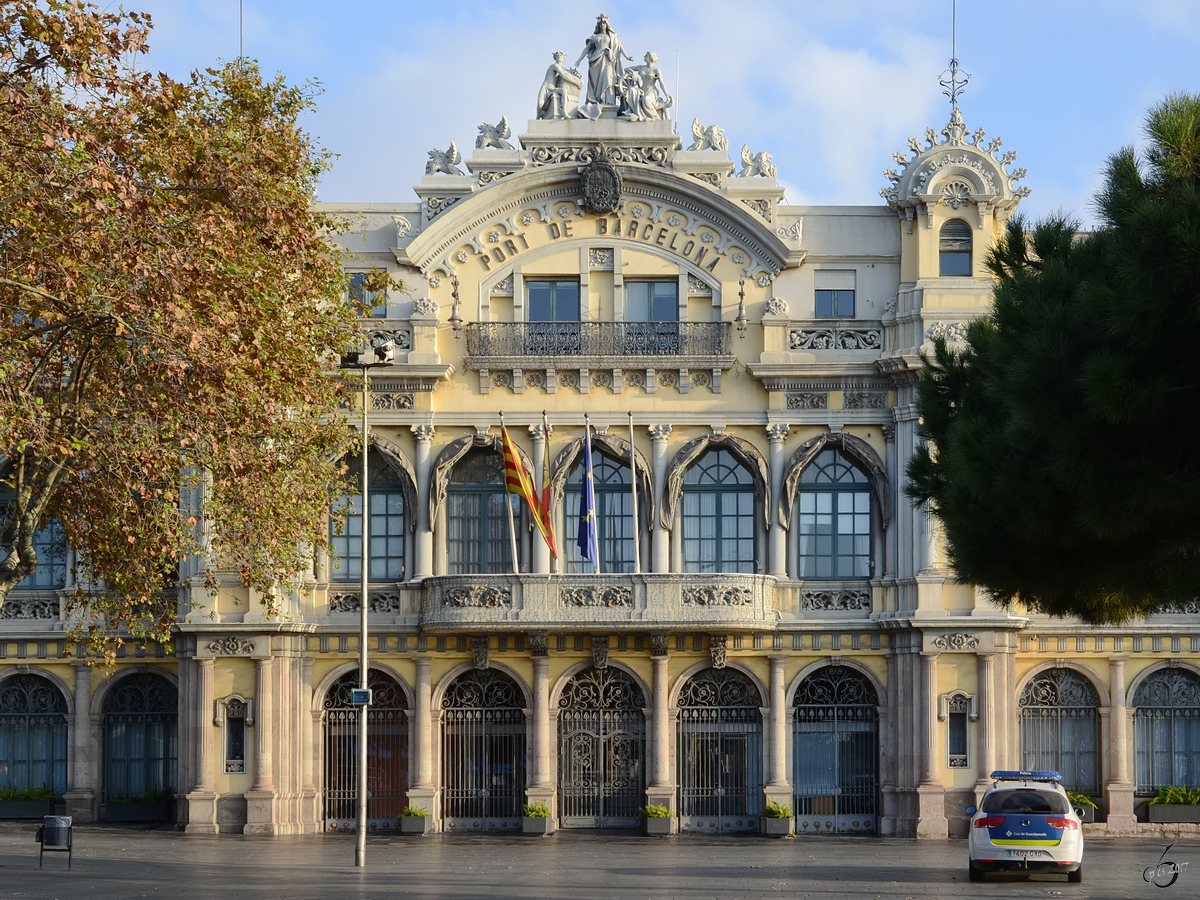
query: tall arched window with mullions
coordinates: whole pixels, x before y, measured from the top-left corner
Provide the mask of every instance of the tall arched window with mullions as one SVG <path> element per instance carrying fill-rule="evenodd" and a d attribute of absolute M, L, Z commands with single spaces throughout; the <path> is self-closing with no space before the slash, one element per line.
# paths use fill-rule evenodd
<path fill-rule="evenodd" d="M 449 574 L 499 574 L 512 572 L 512 555 L 505 502 L 512 502 L 515 516 L 518 512 L 517 495 L 506 494 L 503 463 L 500 454 L 490 451 L 475 451 L 455 465 L 448 484 L 447 503 L 447 557 Z"/>
<path fill-rule="evenodd" d="M 751 474 L 727 449 L 711 449 L 687 471 L 682 489 L 683 567 L 685 572 L 708 573 L 755 573 L 756 567 L 755 489 Z"/>
<path fill-rule="evenodd" d="M 804 579 L 850 580 L 871 578 L 872 573 L 871 492 L 867 476 L 835 449 L 825 449 L 803 472 L 798 490 L 796 525 L 798 548 L 799 578 Z"/>
<path fill-rule="evenodd" d="M 369 493 L 368 578 L 370 582 L 392 582 L 405 580 L 407 514 L 403 486 L 400 478 L 375 451 L 368 456 Z M 339 497 L 332 507 L 345 518 L 339 534 L 336 519 L 330 518 L 330 581 L 359 582 L 361 576 L 362 496 L 357 495 Z M 361 456 L 347 459 L 348 477 L 355 485 L 361 476 Z"/>
<path fill-rule="evenodd" d="M 593 475 L 602 573 L 634 572 L 634 540 L 629 468 L 599 453 L 593 453 Z M 562 533 L 568 537 L 563 542 L 568 573 L 593 573 L 592 562 L 583 558 L 575 541 L 571 539 L 577 531 L 582 488 L 583 464 L 581 458 L 571 471 L 564 491 L 564 523 Z"/>

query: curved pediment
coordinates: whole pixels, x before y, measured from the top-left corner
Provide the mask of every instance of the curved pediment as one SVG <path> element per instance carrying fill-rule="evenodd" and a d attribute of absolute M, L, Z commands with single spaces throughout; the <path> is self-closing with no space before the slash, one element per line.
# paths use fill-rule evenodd
<path fill-rule="evenodd" d="M 618 163 L 623 185 L 621 200 L 614 212 L 607 215 L 586 212 L 580 177 L 580 158 L 516 172 L 474 190 L 434 216 L 406 248 L 407 261 L 428 277 L 440 274 L 451 277 L 472 266 L 480 278 L 509 264 L 511 259 L 547 243 L 568 244 L 577 240 L 614 242 L 651 246 L 714 275 L 719 280 L 753 279 L 765 284 L 795 260 L 795 254 L 754 207 L 730 197 L 691 176 L 677 174 L 658 164 Z"/>

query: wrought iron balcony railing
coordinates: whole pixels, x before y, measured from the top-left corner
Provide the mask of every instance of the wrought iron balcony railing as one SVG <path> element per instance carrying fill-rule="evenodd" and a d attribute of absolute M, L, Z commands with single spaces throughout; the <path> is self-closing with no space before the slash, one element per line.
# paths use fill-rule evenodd
<path fill-rule="evenodd" d="M 546 322 L 542 323 L 472 323 L 467 326 L 467 356 L 482 359 L 521 357 L 630 357 L 709 360 L 732 355 L 731 326 L 726 322 Z"/>

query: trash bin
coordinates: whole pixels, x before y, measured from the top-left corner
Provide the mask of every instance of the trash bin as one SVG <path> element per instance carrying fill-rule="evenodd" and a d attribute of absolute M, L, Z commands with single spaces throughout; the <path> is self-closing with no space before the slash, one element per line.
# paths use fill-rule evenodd
<path fill-rule="evenodd" d="M 40 843 L 39 862 L 39 868 L 42 867 L 44 852 L 66 852 L 68 856 L 68 868 L 72 865 L 73 826 L 71 817 L 63 816 L 45 816 L 35 838 Z"/>

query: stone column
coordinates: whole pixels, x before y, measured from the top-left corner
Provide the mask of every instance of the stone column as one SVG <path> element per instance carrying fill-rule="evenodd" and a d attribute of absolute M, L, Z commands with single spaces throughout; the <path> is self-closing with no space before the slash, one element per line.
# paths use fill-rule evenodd
<path fill-rule="evenodd" d="M 77 823 L 89 823 L 95 821 L 96 815 L 95 808 L 96 792 L 93 780 L 92 753 L 92 732 L 90 711 L 92 695 L 91 683 L 92 669 L 84 660 L 76 660 L 72 662 L 75 671 L 73 733 L 73 760 L 69 789 L 64 795 L 66 814 L 72 816 Z"/>
<path fill-rule="evenodd" d="M 272 740 L 276 725 L 275 705 L 273 695 L 273 657 L 266 656 L 255 659 L 256 671 L 255 716 L 255 752 L 254 779 L 251 789 L 244 794 L 247 802 L 247 822 L 243 830 L 245 834 L 276 835 L 275 792 Z"/>
<path fill-rule="evenodd" d="M 938 761 L 937 672 L 938 653 L 922 651 L 921 656 L 920 698 L 921 772 L 918 788 L 919 817 L 917 827 L 917 838 L 948 838 L 948 822 L 945 812 L 944 787 L 941 782 Z"/>
<path fill-rule="evenodd" d="M 1134 814 L 1134 786 L 1129 769 L 1128 711 L 1127 707 L 1125 665 L 1128 656 L 1114 656 L 1109 658 L 1110 674 L 1110 711 L 1109 715 L 1111 743 L 1110 757 L 1111 761 L 1109 780 L 1106 789 L 1108 811 L 1107 830 L 1111 833 L 1130 833 L 1136 830 L 1136 818 Z"/>
<path fill-rule="evenodd" d="M 417 524 L 415 546 L 414 579 L 421 579 L 433 575 L 433 536 L 429 514 L 429 504 L 431 468 L 431 447 L 435 429 L 429 425 L 415 425 L 410 427 L 416 439 L 416 470 Z"/>
<path fill-rule="evenodd" d="M 316 741 L 319 729 L 312 713 L 313 691 L 313 658 L 304 656 L 301 660 L 302 680 L 300 702 L 301 754 L 301 822 L 304 830 L 322 834 L 323 830 L 317 785 L 316 767 L 319 753 Z"/>
<path fill-rule="evenodd" d="M 779 509 L 782 495 L 782 482 L 785 463 L 785 439 L 789 430 L 788 424 L 774 423 L 766 426 L 770 447 L 769 454 L 770 497 L 771 508 L 768 519 L 771 525 L 769 540 L 769 564 L 768 573 L 780 579 L 787 579 L 787 558 L 786 533 L 780 521 Z"/>
<path fill-rule="evenodd" d="M 414 718 L 414 752 L 411 761 L 409 799 L 411 805 L 429 810 L 436 823 L 440 818 L 435 808 L 436 790 L 434 781 L 432 719 L 432 660 L 427 657 L 419 657 L 415 659 L 416 667 L 415 700 L 413 712 Z"/>
<path fill-rule="evenodd" d="M 647 789 L 647 802 L 652 805 L 666 805 L 676 812 L 675 787 L 671 778 L 670 762 L 671 758 L 671 730 L 669 667 L 669 658 L 665 651 L 654 650 L 651 659 L 653 670 L 651 719 L 652 723 L 651 784 Z"/>
<path fill-rule="evenodd" d="M 976 805 L 981 802 L 983 794 L 991 783 L 991 772 L 995 770 L 996 715 L 993 685 L 995 656 L 991 653 L 979 653 L 977 657 L 977 711 L 978 715 L 977 736 L 977 754 L 978 772 L 976 787 Z"/>
<path fill-rule="evenodd" d="M 541 491 L 541 475 L 547 449 L 545 434 L 540 423 L 529 426 L 528 431 L 533 443 L 533 472 L 529 474 L 533 480 L 535 495 L 540 499 Z M 551 570 L 551 556 L 549 548 L 539 531 L 533 535 L 532 545 L 533 571 L 542 574 L 549 574 Z"/>
<path fill-rule="evenodd" d="M 199 678 L 196 688 L 196 709 L 184 712 L 194 717 L 194 731 L 197 748 L 197 770 L 195 774 L 193 790 L 187 794 L 188 820 L 184 830 L 188 833 L 218 834 L 217 817 L 217 803 L 218 795 L 215 789 L 214 766 L 214 725 L 213 720 L 215 708 L 214 672 L 215 660 L 211 657 L 192 660 Z"/>
<path fill-rule="evenodd" d="M 672 426 L 665 424 L 649 426 L 648 430 L 652 439 L 652 461 L 654 496 L 652 524 L 652 572 L 663 573 L 670 571 L 670 536 L 668 531 L 662 527 L 661 518 L 667 466 L 667 448 Z"/>
<path fill-rule="evenodd" d="M 791 805 L 793 800 L 787 769 L 787 745 L 788 709 L 786 705 L 786 678 L 785 665 L 788 657 L 783 654 L 769 656 L 770 664 L 769 701 L 770 707 L 769 761 L 765 791 L 765 799 L 769 802 Z"/>
<path fill-rule="evenodd" d="M 534 673 L 533 680 L 532 741 L 530 784 L 527 790 L 528 803 L 545 803 L 555 814 L 554 803 L 555 786 L 551 771 L 551 733 L 549 657 L 535 655 L 532 660 Z"/>

